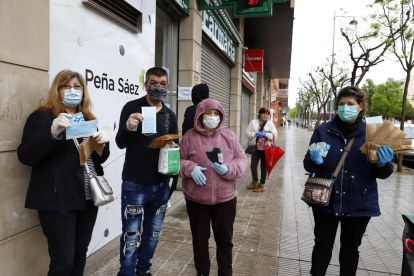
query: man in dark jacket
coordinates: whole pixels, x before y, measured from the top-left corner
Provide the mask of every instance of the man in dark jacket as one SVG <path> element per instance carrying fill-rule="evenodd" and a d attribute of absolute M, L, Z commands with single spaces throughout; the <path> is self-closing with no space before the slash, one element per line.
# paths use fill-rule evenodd
<path fill-rule="evenodd" d="M 151 260 L 157 245 L 169 197 L 169 176 L 158 173 L 158 162 L 160 149 L 148 148 L 154 139 L 167 134 L 178 134 L 178 128 L 176 116 L 163 102 L 168 90 L 168 74 L 163 68 L 155 67 L 148 70 L 146 74 L 145 88 L 147 92 L 146 96 L 127 103 L 122 110 L 120 120 L 118 132 L 116 136 L 116 143 L 120 149 L 126 148 L 126 153 L 122 176 L 123 181 L 121 198 L 122 210 L 122 228 L 120 260 L 121 265 L 118 276 L 150 275 Z M 142 114 L 142 107 L 156 107 L 156 133 L 142 133 L 142 123 L 145 119 Z M 146 218 L 142 224 L 144 213 Z"/>
<path fill-rule="evenodd" d="M 193 124 L 194 119 L 196 111 L 196 109 L 199 103 L 205 99 L 209 98 L 209 89 L 207 85 L 208 84 L 202 83 L 197 85 L 192 88 L 192 99 L 193 105 L 187 108 L 184 115 L 184 120 L 182 126 L 182 135 L 184 136 L 186 132 L 194 127 Z"/>

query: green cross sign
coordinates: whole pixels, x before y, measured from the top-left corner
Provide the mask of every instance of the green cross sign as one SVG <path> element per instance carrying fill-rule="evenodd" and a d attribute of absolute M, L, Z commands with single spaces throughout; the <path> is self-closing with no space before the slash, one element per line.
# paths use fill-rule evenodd
<path fill-rule="evenodd" d="M 285 3 L 287 0 L 221 0 L 221 5 L 214 5 L 214 4 L 210 6 L 208 2 L 213 2 L 211 1 L 202 0 L 198 0 L 198 7 L 200 10 L 223 9 L 234 8 L 234 17 L 238 18 L 251 17 L 272 16 L 272 9 L 273 3 Z"/>

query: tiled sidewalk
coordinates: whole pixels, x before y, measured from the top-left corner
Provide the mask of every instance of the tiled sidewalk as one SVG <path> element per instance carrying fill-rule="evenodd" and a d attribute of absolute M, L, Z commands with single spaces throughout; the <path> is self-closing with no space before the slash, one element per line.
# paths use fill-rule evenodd
<path fill-rule="evenodd" d="M 286 152 L 271 174 L 264 193 L 255 193 L 245 188 L 251 180 L 250 168 L 238 182 L 238 200 L 236 220 L 234 226 L 233 275 L 309 275 L 313 238 L 313 219 L 311 210 L 300 198 L 306 177 L 302 162 L 312 133 L 292 125 L 290 128 L 278 129 L 279 133 L 278 143 Z M 401 237 L 404 225 L 401 214 L 414 214 L 413 196 L 414 192 L 414 173 L 406 171 L 400 174 L 393 174 L 388 180 L 379 180 L 381 216 L 371 220 L 361 246 L 359 268 L 357 275 L 399 275 L 401 271 L 402 249 Z M 193 259 L 190 228 L 185 206 L 183 202 L 166 216 L 160 240 L 153 261 L 152 274 L 160 276 L 169 275 L 196 275 Z M 119 270 L 118 254 L 92 276 L 115 275 Z M 339 261 L 338 257 L 340 244 L 338 232 L 332 260 L 327 275 L 339 275 Z M 210 257 L 212 261 L 211 275 L 217 275 L 217 266 L 215 258 L 215 244 L 212 236 L 210 242 Z"/>

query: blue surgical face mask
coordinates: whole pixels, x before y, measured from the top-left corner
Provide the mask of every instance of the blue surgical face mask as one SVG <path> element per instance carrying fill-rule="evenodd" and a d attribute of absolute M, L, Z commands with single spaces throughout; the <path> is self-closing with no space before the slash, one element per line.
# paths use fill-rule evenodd
<path fill-rule="evenodd" d="M 63 104 L 67 105 L 68 106 L 77 106 L 82 100 L 82 92 L 73 88 L 69 90 L 64 90 L 64 99 L 62 100 Z"/>
<path fill-rule="evenodd" d="M 352 120 L 356 117 L 358 116 L 357 106 L 352 106 L 344 105 L 338 107 L 337 115 L 339 116 L 342 121 L 347 122 L 351 121 Z"/>

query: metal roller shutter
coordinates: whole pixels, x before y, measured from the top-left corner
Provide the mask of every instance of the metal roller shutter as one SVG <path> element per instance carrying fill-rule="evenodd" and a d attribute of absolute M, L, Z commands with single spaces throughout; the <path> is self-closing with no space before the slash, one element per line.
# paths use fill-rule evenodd
<path fill-rule="evenodd" d="M 246 136 L 245 137 L 245 132 L 248 127 L 249 123 L 249 119 L 250 101 L 250 91 L 246 88 L 243 85 L 242 94 L 242 117 L 241 140 L 241 144 L 243 148 L 244 148 L 248 146 L 248 140 Z"/>
<path fill-rule="evenodd" d="M 218 54 L 216 50 L 211 47 L 208 43 L 204 42 L 202 46 L 201 73 L 201 82 L 208 84 L 210 92 L 210 97 L 219 101 L 223 108 L 226 114 L 226 119 L 223 126 L 229 128 L 230 124 L 230 100 L 231 78 L 231 68 L 222 57 Z"/>

